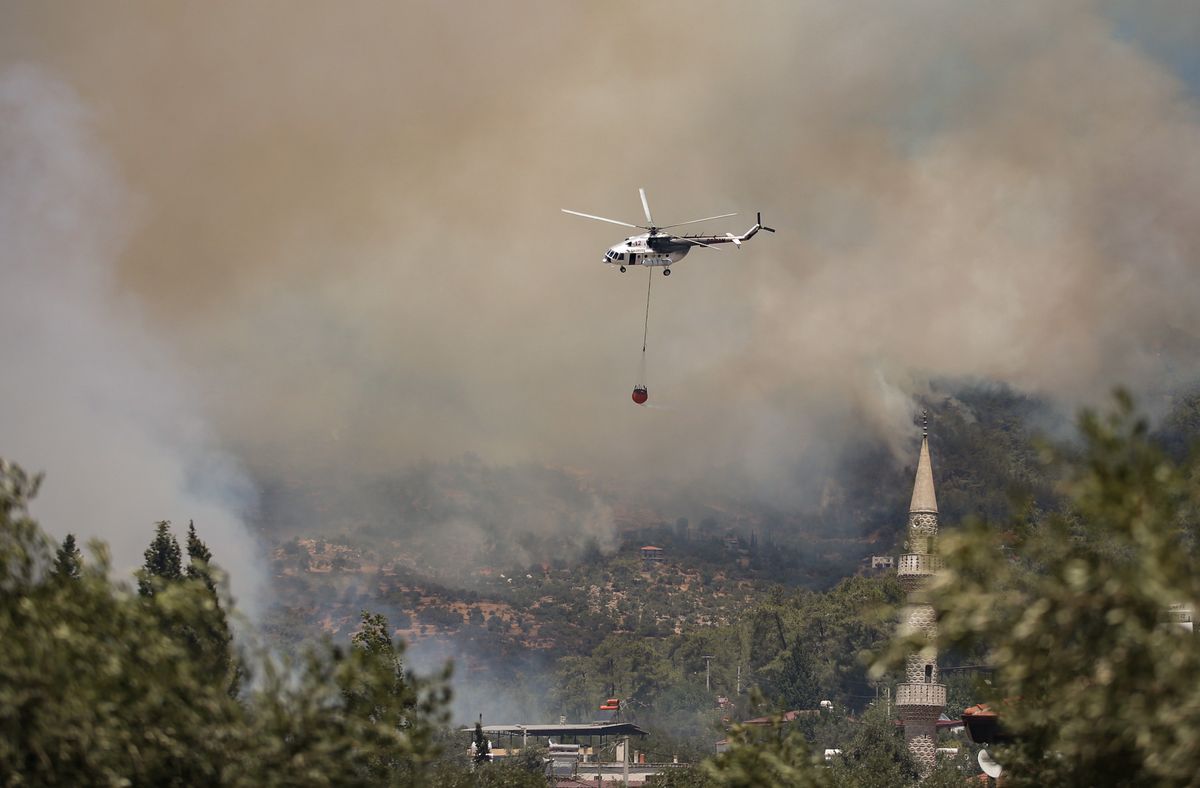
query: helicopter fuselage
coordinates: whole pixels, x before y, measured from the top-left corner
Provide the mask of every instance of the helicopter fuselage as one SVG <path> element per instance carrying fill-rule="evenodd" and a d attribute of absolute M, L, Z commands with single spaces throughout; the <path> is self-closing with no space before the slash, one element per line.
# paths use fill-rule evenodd
<path fill-rule="evenodd" d="M 610 265 L 629 266 L 666 267 L 684 258 L 695 244 L 678 242 L 666 237 L 658 236 L 652 238 L 648 233 L 628 238 L 624 241 L 609 248 L 604 257 L 603 262 Z"/>

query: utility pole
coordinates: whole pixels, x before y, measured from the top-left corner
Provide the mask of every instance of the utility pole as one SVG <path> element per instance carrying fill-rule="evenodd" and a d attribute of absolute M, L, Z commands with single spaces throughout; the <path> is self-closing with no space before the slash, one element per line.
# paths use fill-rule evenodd
<path fill-rule="evenodd" d="M 706 663 L 706 691 L 711 691 L 710 676 L 710 668 L 711 660 L 715 659 L 715 656 L 711 655 L 703 655 L 702 658 Z"/>
<path fill-rule="evenodd" d="M 623 767 L 623 785 L 628 788 L 629 784 L 629 762 L 630 754 L 629 747 L 630 739 L 627 734 L 624 738 L 622 763 Z"/>

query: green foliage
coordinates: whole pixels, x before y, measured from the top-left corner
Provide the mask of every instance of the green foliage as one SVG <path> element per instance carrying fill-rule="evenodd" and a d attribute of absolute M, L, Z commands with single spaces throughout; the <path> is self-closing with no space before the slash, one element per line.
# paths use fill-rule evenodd
<path fill-rule="evenodd" d="M 463 616 L 457 611 L 448 607 L 437 605 L 430 605 L 420 610 L 418 614 L 419 620 L 424 624 L 437 627 L 456 628 L 463 625 Z"/>
<path fill-rule="evenodd" d="M 647 781 L 647 785 L 653 788 L 711 788 L 714 784 L 703 764 L 696 763 L 683 768 L 670 769 L 652 777 Z"/>
<path fill-rule="evenodd" d="M 146 601 L 150 614 L 155 617 L 158 627 L 171 632 L 187 646 L 195 667 L 207 681 L 223 683 L 231 694 L 236 695 L 240 685 L 242 667 L 232 649 L 233 636 L 218 593 L 218 582 L 222 579 L 218 569 L 210 563 L 213 555 L 197 534 L 194 523 L 189 523 L 187 549 L 190 561 L 185 573 L 180 571 L 181 559 L 179 547 L 169 529 L 171 523 L 164 521 L 156 524 L 156 535 L 145 552 L 145 563 L 138 577 L 139 593 Z M 176 608 L 166 604 L 160 598 L 164 591 L 178 585 L 198 586 L 208 593 L 196 607 Z"/>
<path fill-rule="evenodd" d="M 73 534 L 68 533 L 56 553 L 52 575 L 58 580 L 77 580 L 81 578 L 82 564 L 82 555 L 76 545 L 76 541 Z"/>
<path fill-rule="evenodd" d="M 429 785 L 439 788 L 546 788 L 547 784 L 543 766 L 538 764 L 539 768 L 532 770 L 525 764 L 509 759 L 499 762 L 488 762 L 479 764 L 474 768 L 456 763 L 441 763 L 431 772 Z"/>
<path fill-rule="evenodd" d="M 813 788 L 831 785 L 828 774 L 817 755 L 813 753 L 802 735 L 797 731 L 784 732 L 775 726 L 764 727 L 734 726 L 729 735 L 730 748 L 702 766 L 713 788 L 770 788 L 774 787 Z"/>
<path fill-rule="evenodd" d="M 27 501 L 35 496 L 42 480 L 40 475 L 30 476 L 21 468 L 0 457 L 0 522 L 4 527 L 0 529 L 0 598 L 7 604 L 13 604 L 19 600 L 21 591 L 36 581 L 44 568 L 44 558 L 50 548 L 50 543 L 38 526 L 28 515 Z"/>
<path fill-rule="evenodd" d="M 352 647 L 339 680 L 345 709 L 351 717 L 368 720 L 376 726 L 390 730 L 407 730 L 410 736 L 418 734 L 426 738 L 432 735 L 432 730 L 413 730 L 416 719 L 425 719 L 424 715 L 414 715 L 413 711 L 422 703 L 422 698 L 405 672 L 402 660 L 403 644 L 392 641 L 386 618 L 382 615 L 361 611 L 361 629 L 351 639 Z M 386 774 L 391 765 L 389 760 L 384 763 L 371 764 L 372 774 Z"/>
<path fill-rule="evenodd" d="M 142 596 L 151 597 L 166 583 L 181 579 L 183 575 L 181 550 L 173 534 L 170 533 L 170 521 L 161 521 L 156 524 L 155 536 L 144 554 L 144 565 L 138 576 L 138 591 Z"/>
<path fill-rule="evenodd" d="M 906 748 L 902 732 L 879 705 L 869 709 L 854 727 L 852 734 L 839 746 L 843 753 L 835 759 L 831 774 L 834 785 L 847 788 L 888 788 L 916 783 L 917 773 Z"/>
<path fill-rule="evenodd" d="M 1127 396 L 1118 393 L 1116 410 L 1103 418 L 1088 412 L 1081 417 L 1082 448 L 1073 456 L 1051 455 L 1070 505 L 1061 513 L 1015 524 L 1006 535 L 978 525 L 944 535 L 941 546 L 947 567 L 930 588 L 930 599 L 939 612 L 941 647 L 989 648 L 995 671 L 989 697 L 1015 741 L 994 751 L 1012 785 L 1194 784 L 1200 769 L 1200 690 L 1194 678 L 1200 674 L 1200 652 L 1195 635 L 1168 621 L 1172 605 L 1195 607 L 1198 598 L 1196 522 L 1200 506 L 1200 463 L 1177 464 L 1163 455 Z M 898 643 L 891 654 L 894 659 L 913 644 Z"/>
<path fill-rule="evenodd" d="M 447 693 L 444 676 L 428 682 L 407 674 L 398 680 L 399 646 L 382 642 L 387 623 L 372 617 L 369 630 L 348 652 L 329 648 L 309 652 L 299 664 L 279 665 L 263 656 L 259 678 L 245 698 L 236 698 L 186 633 L 204 632 L 221 610 L 205 583 L 179 579 L 173 567 L 170 533 L 160 527 L 146 561 L 156 572 L 139 577 L 153 592 L 145 596 L 109 579 L 107 552 L 99 545 L 74 584 L 51 578 L 54 548 L 25 509 L 39 481 L 0 459 L 0 643 L 0 785 L 264 785 L 329 786 L 374 784 L 404 786 L 428 786 L 436 747 L 433 733 L 444 723 Z"/>
<path fill-rule="evenodd" d="M 215 582 L 209 567 L 212 561 L 212 554 L 208 547 L 198 536 L 193 522 L 189 521 L 187 541 L 187 551 L 189 558 L 189 564 L 186 571 L 187 577 L 202 580 L 212 593 L 216 590 Z"/>
<path fill-rule="evenodd" d="M 783 659 L 783 668 L 779 677 L 779 699 L 781 706 L 790 709 L 815 709 L 820 701 L 820 690 L 817 680 L 813 653 L 797 642 Z"/>

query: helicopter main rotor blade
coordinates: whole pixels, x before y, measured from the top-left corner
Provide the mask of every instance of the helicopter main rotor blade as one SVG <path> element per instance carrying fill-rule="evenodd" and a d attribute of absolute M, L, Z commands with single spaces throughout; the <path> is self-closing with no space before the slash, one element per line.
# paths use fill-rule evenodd
<path fill-rule="evenodd" d="M 726 214 L 687 221 L 661 227 L 657 229 L 666 229 L 691 224 L 717 219 L 730 217 L 738 215 L 737 213 L 730 213 Z"/>
<path fill-rule="evenodd" d="M 618 225 L 638 229 L 647 229 L 640 226 L 620 221 L 598 216 L 588 214 L 561 208 L 562 212 Z"/>
<path fill-rule="evenodd" d="M 721 247 L 705 243 L 693 238 L 687 238 L 687 237 L 671 235 L 667 234 L 670 239 L 681 241 L 700 246 L 720 251 Z"/>
<path fill-rule="evenodd" d="M 648 204 L 646 193 L 644 188 L 639 188 L 639 191 L 645 214 L 647 221 L 650 226 L 654 226 L 654 224 Z"/>

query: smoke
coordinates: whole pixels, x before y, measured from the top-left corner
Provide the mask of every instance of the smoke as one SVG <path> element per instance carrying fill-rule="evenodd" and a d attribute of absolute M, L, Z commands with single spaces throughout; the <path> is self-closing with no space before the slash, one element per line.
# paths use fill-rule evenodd
<path fill-rule="evenodd" d="M 186 384 L 212 425 L 214 444 L 226 448 L 259 479 L 379 476 L 473 451 L 492 464 L 567 463 L 625 483 L 661 488 L 682 480 L 786 504 L 815 498 L 845 447 L 879 439 L 911 458 L 914 400 L 936 378 L 997 379 L 1071 405 L 1100 400 L 1117 383 L 1148 396 L 1197 379 L 1200 230 L 1192 218 L 1200 193 L 1200 124 L 1191 72 L 1179 69 L 1178 31 L 1196 29 L 1194 4 L 979 3 L 921 0 L 901 6 L 880 2 L 765 2 L 746 8 L 717 3 L 468 5 L 452 3 L 254 4 L 58 6 L 14 4 L 0 36 L 0 52 L 44 65 L 77 90 L 142 208 L 119 257 L 114 286 L 145 310 L 146 323 L 195 374 Z M 558 213 L 564 207 L 630 221 L 640 217 L 639 185 L 661 223 L 739 209 L 743 215 L 712 228 L 744 231 L 755 209 L 776 229 L 735 250 L 697 250 L 652 289 L 647 378 L 651 402 L 670 409 L 637 409 L 628 401 L 639 363 L 646 272 L 615 273 L 598 262 L 622 230 Z"/>
<path fill-rule="evenodd" d="M 193 518 L 217 561 L 231 576 L 231 587 L 244 609 L 255 610 L 259 591 L 254 545 L 241 521 L 242 511 L 253 504 L 253 492 L 233 459 L 215 449 L 215 437 L 206 428 L 167 349 L 142 320 L 139 303 L 119 293 L 115 267 L 121 247 L 134 228 L 135 202 L 123 186 L 113 163 L 92 137 L 86 113 L 71 88 L 32 66 L 0 69 L 0 220 L 2 286 L 0 293 L 0 450 L 5 456 L 47 474 L 41 497 L 31 507 L 47 529 L 58 536 L 70 531 L 85 540 L 98 536 L 111 546 L 116 568 L 126 570 L 138 564 L 158 519 L 174 519 L 179 526 Z"/>
<path fill-rule="evenodd" d="M 425 638 L 410 643 L 406 655 L 407 667 L 419 675 L 433 675 L 449 661 L 453 664 L 453 694 L 449 711 L 453 723 L 470 726 L 481 714 L 485 724 L 499 724 L 533 720 L 550 720 L 551 706 L 547 693 L 553 684 L 552 665 L 547 665 L 535 649 L 519 655 L 500 655 L 458 638 Z"/>
<path fill-rule="evenodd" d="M 293 486 L 266 486 L 261 502 L 261 518 L 271 530 L 318 535 L 389 556 L 401 556 L 401 563 L 437 580 L 460 587 L 472 584 L 480 567 L 510 570 L 578 558 L 586 553 L 611 552 L 616 546 L 613 508 L 587 479 L 566 469 L 528 465 L 493 467 L 472 454 L 448 463 L 422 463 L 405 471 L 374 477 L 327 478 Z"/>

